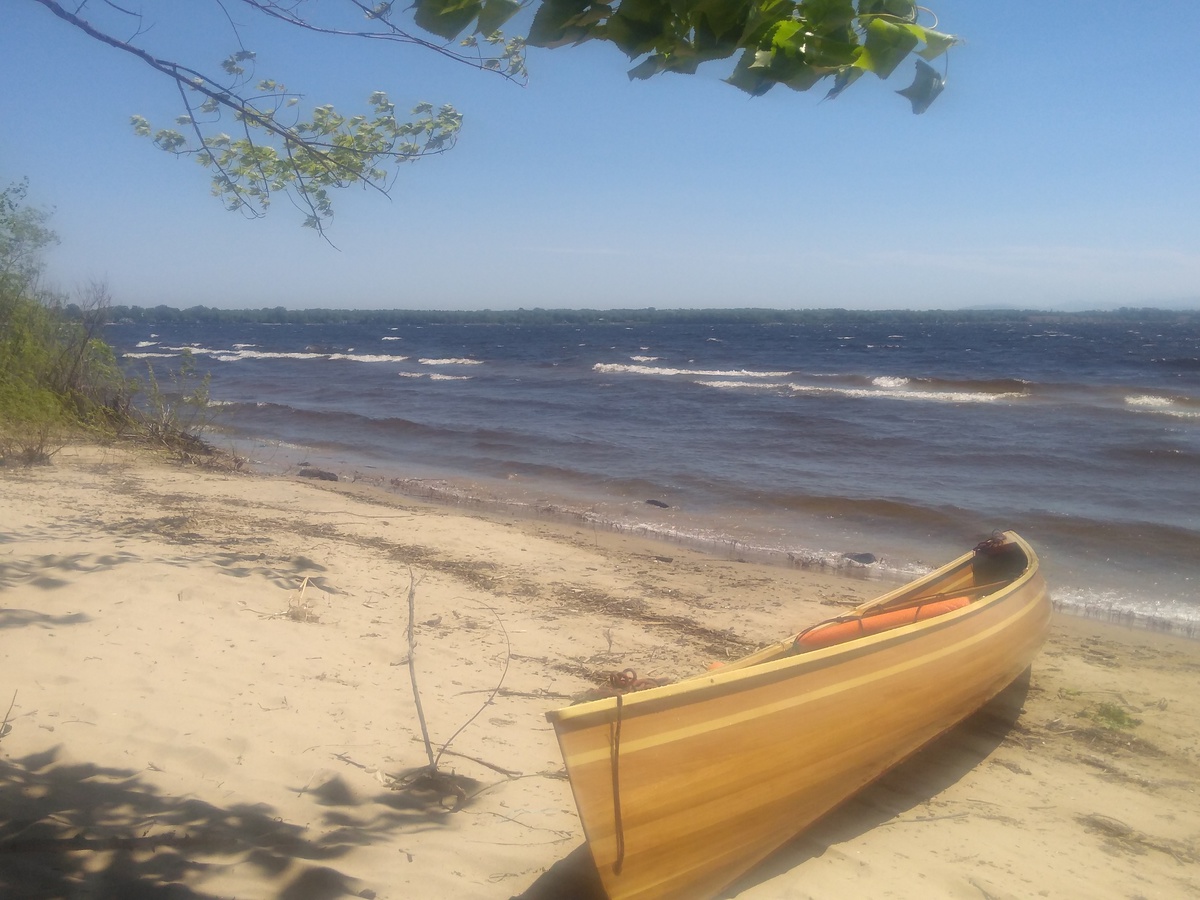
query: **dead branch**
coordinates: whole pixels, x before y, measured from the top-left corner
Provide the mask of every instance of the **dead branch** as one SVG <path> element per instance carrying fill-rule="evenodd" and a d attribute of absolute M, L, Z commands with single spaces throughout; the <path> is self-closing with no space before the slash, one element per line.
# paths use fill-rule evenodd
<path fill-rule="evenodd" d="M 497 611 L 492 607 L 480 601 L 495 617 L 504 636 L 506 643 L 506 653 L 503 668 L 498 682 L 480 708 L 465 722 L 460 726 L 448 740 L 443 743 L 442 747 L 432 765 L 436 766 L 437 762 L 457 736 L 471 724 L 485 709 L 493 703 L 494 699 L 501 688 L 506 677 L 511 658 L 511 641 L 502 619 Z"/>
<path fill-rule="evenodd" d="M 435 770 L 437 763 L 433 751 L 423 710 L 417 681 L 415 665 L 415 590 L 417 582 L 410 568 L 410 585 L 408 593 L 408 621 L 407 636 L 409 652 L 408 657 L 408 666 L 416 709 L 429 762 L 429 770 Z"/>

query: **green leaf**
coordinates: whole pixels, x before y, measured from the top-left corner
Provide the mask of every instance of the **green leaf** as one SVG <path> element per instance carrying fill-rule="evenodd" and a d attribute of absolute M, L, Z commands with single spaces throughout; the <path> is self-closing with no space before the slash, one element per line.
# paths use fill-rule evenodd
<path fill-rule="evenodd" d="M 414 20 L 419 27 L 443 38 L 450 39 L 457 37 L 473 21 L 479 16 L 483 5 L 482 0 L 416 0 Z"/>
<path fill-rule="evenodd" d="M 768 35 L 779 22 L 789 20 L 795 10 L 795 4 L 789 0 L 759 0 L 750 4 L 743 33 L 738 45 L 747 48 L 758 44 L 767 39 Z"/>
<path fill-rule="evenodd" d="M 578 21 L 586 11 L 595 6 L 611 10 L 603 4 L 594 4 L 587 0 L 545 0 L 538 8 L 530 27 L 527 41 L 534 46 L 547 47 L 555 47 L 584 40 L 591 36 L 589 28 L 581 26 Z"/>
<path fill-rule="evenodd" d="M 866 69 L 868 68 L 881 78 L 887 78 L 903 60 L 917 45 L 919 41 L 909 28 L 880 19 L 871 19 L 866 26 L 867 37 L 864 44 Z"/>
<path fill-rule="evenodd" d="M 959 39 L 953 35 L 946 34 L 926 29 L 923 29 L 922 40 L 927 44 L 918 54 L 926 60 L 931 60 L 945 52 L 951 47 L 959 43 Z"/>
<path fill-rule="evenodd" d="M 800 11 L 812 31 L 819 33 L 832 31 L 850 26 L 859 14 L 850 0 L 806 0 L 800 4 Z"/>
<path fill-rule="evenodd" d="M 918 6 L 911 0 L 860 0 L 859 7 L 859 15 L 864 18 L 870 16 L 885 16 L 895 20 L 910 22 L 916 21 Z"/>
<path fill-rule="evenodd" d="M 918 115 L 924 113 L 942 91 L 944 87 L 944 80 L 939 73 L 926 63 L 921 60 L 917 60 L 915 77 L 913 83 L 907 88 L 896 92 L 911 101 L 913 113 Z"/>
<path fill-rule="evenodd" d="M 608 19 L 603 32 L 604 37 L 632 58 L 657 49 L 662 50 L 667 48 L 659 46 L 659 41 L 670 41 L 667 29 L 671 21 L 671 8 L 664 0 L 623 0 L 616 10 Z"/>
<path fill-rule="evenodd" d="M 232 75 L 238 75 L 243 74 L 245 70 L 239 63 L 255 60 L 256 56 L 255 51 L 240 50 L 224 59 L 221 64 L 222 68 L 228 73 Z"/>
<path fill-rule="evenodd" d="M 750 11 L 748 4 L 735 2 L 728 0 L 697 0 L 689 6 L 695 24 L 695 42 L 700 46 L 713 47 L 722 44 L 725 48 L 724 56 L 731 55 L 736 48 L 739 40 L 744 34 Z"/>
<path fill-rule="evenodd" d="M 835 80 L 834 85 L 826 95 L 826 99 L 834 99 L 838 96 L 848 87 L 860 78 L 865 70 L 861 68 L 853 66 L 848 66 L 837 73 Z"/>
<path fill-rule="evenodd" d="M 756 51 L 751 49 L 743 52 L 733 72 L 725 81 L 752 96 L 761 96 L 771 89 L 775 85 L 774 81 L 762 74 L 762 68 L 756 66 Z"/>
<path fill-rule="evenodd" d="M 655 54 L 648 57 L 641 63 L 628 71 L 627 75 L 630 80 L 645 80 L 663 71 L 663 60 L 659 55 Z"/>
<path fill-rule="evenodd" d="M 521 7 L 519 0 L 485 0 L 478 19 L 477 32 L 485 35 L 489 35 L 499 30 Z"/>
<path fill-rule="evenodd" d="M 801 24 L 795 21 L 789 20 L 780 23 L 772 30 L 770 40 L 775 47 L 797 49 L 803 45 L 806 33 Z"/>

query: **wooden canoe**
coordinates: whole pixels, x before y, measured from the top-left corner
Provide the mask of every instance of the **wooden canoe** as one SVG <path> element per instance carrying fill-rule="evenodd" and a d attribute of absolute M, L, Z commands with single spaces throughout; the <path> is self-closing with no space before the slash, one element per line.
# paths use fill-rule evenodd
<path fill-rule="evenodd" d="M 606 892 L 612 900 L 711 897 L 827 812 L 989 701 L 1028 668 L 1046 637 L 1051 605 L 1034 550 L 1015 533 L 1006 532 L 923 578 L 884 595 L 832 621 L 836 625 L 961 598 L 931 615 L 898 617 L 908 623 L 836 637 L 839 642 L 812 650 L 799 640 L 826 622 L 718 669 L 674 684 L 587 702 L 547 713 L 558 739 L 587 841 Z"/>

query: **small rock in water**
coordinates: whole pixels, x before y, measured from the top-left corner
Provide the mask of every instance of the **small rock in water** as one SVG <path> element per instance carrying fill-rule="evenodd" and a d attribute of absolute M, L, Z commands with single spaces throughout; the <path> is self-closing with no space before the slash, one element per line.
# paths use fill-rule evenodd
<path fill-rule="evenodd" d="M 848 553 L 844 554 L 844 558 L 863 565 L 869 565 L 877 562 L 877 557 L 871 553 L 864 552 L 862 553 Z"/>
<path fill-rule="evenodd" d="M 648 505 L 654 506 L 659 508 L 666 509 L 670 508 L 668 504 L 662 501 L 654 499 L 648 499 L 644 502 Z"/>

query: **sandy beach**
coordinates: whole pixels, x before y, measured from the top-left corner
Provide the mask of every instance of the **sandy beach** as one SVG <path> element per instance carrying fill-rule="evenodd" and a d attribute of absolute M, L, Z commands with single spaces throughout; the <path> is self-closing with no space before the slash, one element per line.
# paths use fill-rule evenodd
<path fill-rule="evenodd" d="M 5 897 L 336 898 L 589 898 L 596 884 L 546 711 L 565 704 L 615 671 L 631 668 L 646 677 L 676 678 L 749 651 L 883 590 L 880 584 L 820 570 L 769 567 L 563 522 L 529 520 L 398 496 L 374 486 L 185 466 L 126 448 L 65 449 L 48 468 L 0 469 L 0 706 L 7 710 L 0 740 L 0 894 Z M 1000 703 L 953 731 L 788 845 L 725 894 L 737 898 L 1181 898 L 1200 894 L 1200 642 L 1059 615 L 1025 693 L 1002 698 L 1022 708 L 1013 721 Z M 413 689 L 413 673 L 441 779 L 419 776 L 429 761 Z M 408 648 L 411 592 L 416 647 Z"/>

